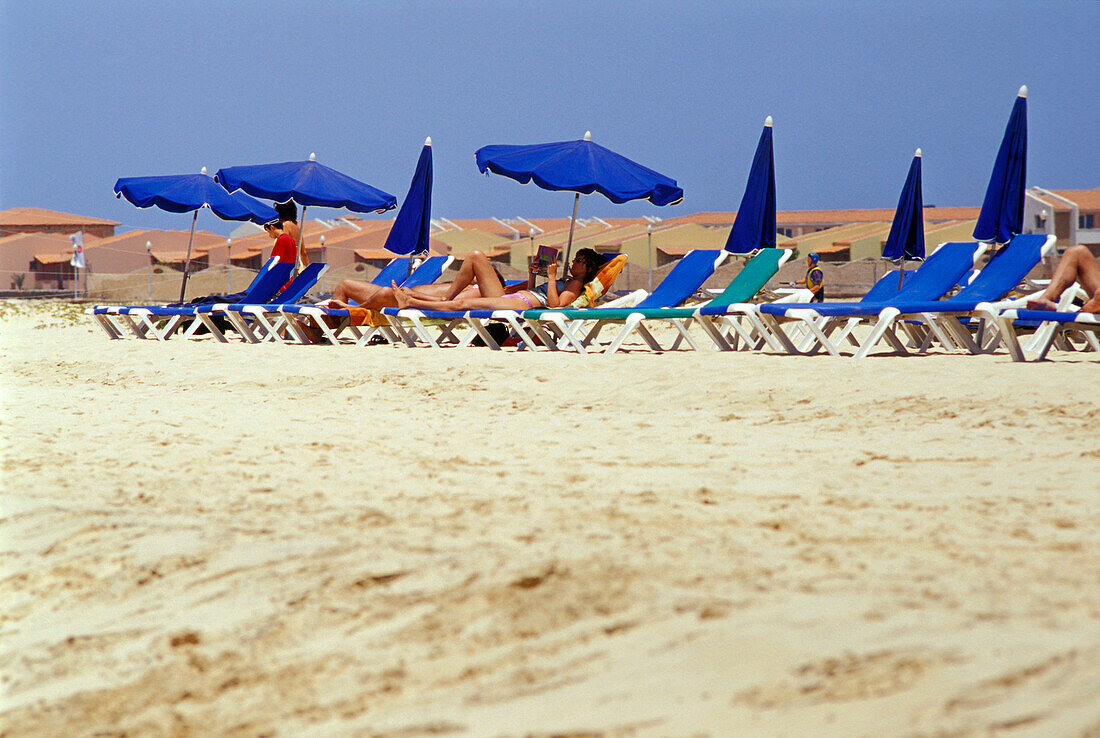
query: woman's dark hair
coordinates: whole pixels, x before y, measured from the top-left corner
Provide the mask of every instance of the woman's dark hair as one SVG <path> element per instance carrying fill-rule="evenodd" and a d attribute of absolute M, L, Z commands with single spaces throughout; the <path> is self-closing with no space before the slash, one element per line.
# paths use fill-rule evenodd
<path fill-rule="evenodd" d="M 604 259 L 594 250 L 590 248 L 582 248 L 576 252 L 575 258 L 579 258 L 585 263 L 586 271 L 583 280 L 586 283 L 592 280 L 604 263 Z"/>
<path fill-rule="evenodd" d="M 276 203 L 274 208 L 281 221 L 289 221 L 297 223 L 297 210 L 296 205 L 292 200 L 284 203 Z"/>

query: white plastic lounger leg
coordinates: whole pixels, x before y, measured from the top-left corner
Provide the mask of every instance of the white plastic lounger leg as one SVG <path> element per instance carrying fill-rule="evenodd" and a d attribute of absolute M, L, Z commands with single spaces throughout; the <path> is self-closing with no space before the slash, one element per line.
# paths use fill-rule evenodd
<path fill-rule="evenodd" d="M 691 335 L 689 329 L 693 319 L 689 318 L 685 320 L 675 319 L 670 321 L 678 331 L 679 335 L 669 350 L 677 350 L 681 342 L 687 343 L 690 348 L 694 351 L 699 351 L 698 346 Z"/>
<path fill-rule="evenodd" d="M 539 320 L 528 319 L 524 318 L 524 322 L 528 328 L 538 339 L 545 348 L 550 351 L 559 351 L 558 342 L 560 336 L 551 335 Z"/>
<path fill-rule="evenodd" d="M 717 327 L 712 316 L 700 316 L 698 322 L 703 331 L 711 340 L 716 349 L 723 351 L 727 351 L 736 350 L 736 336 L 733 343 L 730 343 Z"/>
<path fill-rule="evenodd" d="M 111 320 L 109 315 L 103 314 L 96 314 L 92 313 L 92 317 L 109 338 L 113 340 L 121 339 L 124 336 L 115 323 Z"/>
<path fill-rule="evenodd" d="M 234 311 L 227 311 L 225 314 L 227 319 L 239 335 L 240 334 L 244 342 L 251 343 L 259 343 L 260 339 L 255 334 L 242 313 Z"/>
<path fill-rule="evenodd" d="M 495 351 L 500 351 L 501 347 L 488 331 L 483 321 L 477 318 L 467 317 L 466 321 L 467 325 L 475 331 L 477 335 L 482 339 L 486 346 Z"/>
<path fill-rule="evenodd" d="M 226 344 L 228 340 L 221 330 L 216 324 L 213 319 L 213 314 L 209 312 L 197 313 L 196 317 L 201 324 L 206 326 L 212 336 L 218 341 Z M 186 335 L 189 337 L 192 331 L 188 331 Z"/>
<path fill-rule="evenodd" d="M 587 353 L 584 341 L 575 335 L 573 328 L 563 316 L 556 314 L 544 313 L 540 319 L 554 326 L 561 335 L 563 340 L 573 347 L 579 353 Z M 557 343 L 558 347 L 561 348 L 561 343 Z"/>
<path fill-rule="evenodd" d="M 889 335 L 886 340 L 892 344 L 894 348 L 902 353 L 909 352 L 893 333 L 893 323 L 900 313 L 896 308 L 891 307 L 883 310 L 880 314 L 869 335 L 853 356 L 858 359 L 866 358 L 870 350 L 876 346 L 880 340 Z"/>
<path fill-rule="evenodd" d="M 613 339 L 603 351 L 607 354 L 612 354 L 618 351 L 628 336 L 637 328 L 642 338 L 648 342 L 653 342 L 652 336 L 643 335 L 644 328 L 640 327 L 642 316 L 636 313 L 628 315 L 622 326 Z M 653 350 L 660 351 L 659 345 Z"/>
<path fill-rule="evenodd" d="M 1027 360 L 1018 340 L 1012 318 L 1003 316 L 998 316 L 997 321 L 1000 331 L 1001 341 L 1012 358 L 1016 362 L 1023 362 Z"/>
<path fill-rule="evenodd" d="M 786 352 L 792 354 L 798 354 L 798 350 L 778 321 L 775 316 L 761 312 L 749 314 L 750 319 L 754 319 L 754 322 L 759 322 L 761 335 L 772 350 L 780 352 Z"/>
<path fill-rule="evenodd" d="M 533 351 L 538 349 L 537 341 L 527 330 L 524 323 L 521 318 L 519 313 L 512 311 L 500 311 L 496 315 L 507 322 L 513 332 L 514 331 L 525 348 Z"/>

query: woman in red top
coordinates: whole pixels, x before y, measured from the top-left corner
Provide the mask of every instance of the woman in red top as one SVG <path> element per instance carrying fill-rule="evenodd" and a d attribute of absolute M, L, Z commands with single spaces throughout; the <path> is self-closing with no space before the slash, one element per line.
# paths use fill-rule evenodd
<path fill-rule="evenodd" d="M 289 234 L 285 233 L 280 220 L 274 220 L 264 225 L 264 228 L 268 235 L 275 240 L 271 255 L 279 260 L 280 263 L 289 263 L 294 264 L 296 260 L 296 253 L 297 249 L 295 241 Z"/>
<path fill-rule="evenodd" d="M 296 258 L 297 246 L 293 238 L 283 231 L 281 220 L 277 219 L 263 225 L 267 234 L 275 240 L 271 255 L 281 263 L 295 264 Z M 283 286 L 282 290 L 293 281 L 293 277 Z"/>

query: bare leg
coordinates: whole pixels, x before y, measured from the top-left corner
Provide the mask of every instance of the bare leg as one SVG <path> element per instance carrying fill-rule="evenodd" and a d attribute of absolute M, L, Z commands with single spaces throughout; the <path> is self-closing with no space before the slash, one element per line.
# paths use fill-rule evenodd
<path fill-rule="evenodd" d="M 1095 312 L 1100 292 L 1100 265 L 1085 245 L 1076 245 L 1066 250 L 1061 258 L 1052 277 L 1050 284 L 1041 297 L 1028 303 L 1028 307 L 1040 309 L 1056 309 L 1058 300 L 1066 289 L 1076 281 L 1091 297 L 1088 304 Z"/>
<path fill-rule="evenodd" d="M 399 287 L 394 293 L 400 308 L 410 308 L 441 311 L 453 311 L 505 309 L 526 309 L 529 304 L 522 299 L 508 295 L 501 295 L 494 297 L 467 297 L 444 301 L 432 300 L 422 300 L 410 295 L 408 290 Z"/>
<path fill-rule="evenodd" d="M 445 299 L 453 300 L 470 285 L 476 283 L 480 290 L 480 294 L 485 297 L 496 297 L 504 293 L 504 288 L 493 269 L 489 259 L 482 251 L 471 251 L 464 259 L 457 277 L 451 284 L 451 289 L 444 294 Z"/>
<path fill-rule="evenodd" d="M 352 300 L 361 305 L 373 299 L 378 292 L 384 288 L 367 282 L 348 279 L 344 279 L 338 284 L 333 294 L 333 299 L 345 304 Z"/>

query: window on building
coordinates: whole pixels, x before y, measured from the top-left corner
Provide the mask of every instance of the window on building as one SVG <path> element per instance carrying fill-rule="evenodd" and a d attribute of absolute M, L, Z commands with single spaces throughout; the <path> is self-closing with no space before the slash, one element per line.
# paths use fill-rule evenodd
<path fill-rule="evenodd" d="M 1094 214 L 1089 214 L 1085 214 L 1079 215 L 1078 222 L 1078 229 L 1094 229 Z"/>
<path fill-rule="evenodd" d="M 777 231 L 780 235 L 787 237 L 792 237 L 793 233 L 793 228 L 778 228 Z"/>
<path fill-rule="evenodd" d="M 1040 215 L 1034 215 L 1035 229 L 1039 232 L 1045 231 L 1045 222 L 1044 218 Z"/>

